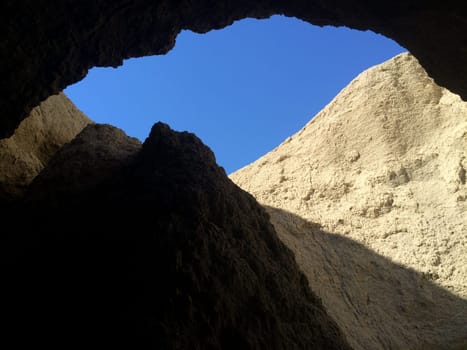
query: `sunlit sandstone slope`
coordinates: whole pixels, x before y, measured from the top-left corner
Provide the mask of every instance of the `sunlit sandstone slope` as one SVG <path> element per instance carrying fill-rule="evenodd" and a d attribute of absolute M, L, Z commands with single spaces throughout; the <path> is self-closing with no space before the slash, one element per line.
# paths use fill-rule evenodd
<path fill-rule="evenodd" d="M 316 292 L 356 349 L 460 349 L 467 344 L 467 195 L 466 177 L 467 161 L 467 104 L 456 95 L 434 84 L 414 57 L 406 52 L 360 74 L 302 129 L 265 156 L 230 176 L 239 186 L 253 194 L 269 211 L 273 223 L 281 238 L 295 253 L 298 262 Z"/>

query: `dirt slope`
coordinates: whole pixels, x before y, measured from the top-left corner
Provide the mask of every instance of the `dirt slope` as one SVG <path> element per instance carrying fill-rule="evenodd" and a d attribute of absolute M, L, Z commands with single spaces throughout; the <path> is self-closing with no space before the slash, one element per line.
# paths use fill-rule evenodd
<path fill-rule="evenodd" d="M 282 239 L 295 253 L 298 262 L 316 292 L 356 349 L 437 349 L 464 348 L 467 343 L 467 193 L 466 179 L 467 159 L 467 104 L 457 96 L 433 83 L 412 55 L 405 53 L 363 72 L 301 130 L 272 151 L 252 164 L 231 175 L 231 179 L 269 208 L 271 219 Z"/>

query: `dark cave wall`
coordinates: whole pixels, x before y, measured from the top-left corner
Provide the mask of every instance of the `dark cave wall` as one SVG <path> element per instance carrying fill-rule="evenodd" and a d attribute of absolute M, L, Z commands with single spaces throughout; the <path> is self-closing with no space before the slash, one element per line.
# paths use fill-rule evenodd
<path fill-rule="evenodd" d="M 148 0 L 22 0 L 8 1 L 0 3 L 0 47 L 1 63 L 0 137 L 9 136 L 32 108 L 52 94 L 56 94 L 67 86 L 82 79 L 92 66 L 119 66 L 125 58 L 167 53 L 174 45 L 177 34 L 184 29 L 200 32 L 223 28 L 237 20 L 248 17 L 265 18 L 278 14 L 296 17 L 317 25 L 346 26 L 362 30 L 369 29 L 392 38 L 413 53 L 436 82 L 467 99 L 467 37 L 467 14 L 461 1 L 438 2 L 430 1 L 415 1 L 323 0 L 261 1 L 165 0 L 160 1 Z"/>
<path fill-rule="evenodd" d="M 0 262 L 4 296 L 0 304 L 4 343 L 15 344 L 15 349 L 27 349 L 42 343 L 49 349 L 100 348 L 104 349 L 219 350 L 288 349 L 351 350 L 339 328 L 326 312 L 321 301 L 313 293 L 306 278 L 300 271 L 290 250 L 279 240 L 267 214 L 254 198 L 233 184 L 215 161 L 215 155 L 194 134 L 175 132 L 166 124 L 156 123 L 143 144 L 110 125 L 91 124 L 57 152 L 31 184 L 22 202 L 2 208 L 3 229 Z"/>

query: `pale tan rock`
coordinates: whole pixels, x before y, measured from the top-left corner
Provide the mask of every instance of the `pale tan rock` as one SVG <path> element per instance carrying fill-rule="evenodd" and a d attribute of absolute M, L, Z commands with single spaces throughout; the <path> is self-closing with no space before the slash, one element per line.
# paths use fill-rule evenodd
<path fill-rule="evenodd" d="M 360 74 L 301 130 L 265 156 L 230 176 L 239 186 L 253 194 L 268 210 L 282 240 L 295 252 L 297 260 L 318 295 L 356 349 L 463 349 L 467 344 L 467 192 L 466 180 L 467 158 L 467 103 L 445 89 L 435 85 L 412 55 L 405 53 Z"/>
<path fill-rule="evenodd" d="M 23 121 L 10 138 L 0 140 L 0 198 L 18 198 L 24 193 L 25 189 L 35 177 L 44 167 L 53 154 L 64 144 L 71 140 L 88 124 L 93 122 L 79 110 L 62 92 L 61 93 L 50 97 L 33 110 L 28 117 Z"/>

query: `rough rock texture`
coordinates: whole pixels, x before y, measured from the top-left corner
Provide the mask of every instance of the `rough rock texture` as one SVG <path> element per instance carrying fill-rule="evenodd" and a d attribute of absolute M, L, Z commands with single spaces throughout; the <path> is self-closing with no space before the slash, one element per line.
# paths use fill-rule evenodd
<path fill-rule="evenodd" d="M 30 115 L 21 123 L 10 138 L 0 140 L 0 200 L 10 200 L 21 196 L 34 177 L 40 172 L 51 157 L 61 146 L 75 137 L 91 120 L 75 107 L 73 103 L 62 93 L 56 96 L 52 96 L 31 111 Z"/>
<path fill-rule="evenodd" d="M 274 14 L 282 14 L 320 25 L 346 26 L 363 30 L 369 29 L 392 38 L 414 54 L 430 74 L 438 83 L 467 98 L 467 17 L 463 1 L 419 1 L 389 0 L 379 1 L 357 0 L 298 0 L 286 1 L 264 0 L 253 1 L 163 0 L 159 1 L 147 0 L 128 1 L 124 0 L 5 0 L 0 3 L 0 72 L 2 79 L 0 94 L 0 137 L 9 136 L 31 109 L 49 96 L 62 90 L 68 85 L 82 79 L 92 66 L 119 66 L 124 58 L 165 53 L 173 47 L 177 34 L 184 29 L 203 32 L 224 27 L 245 17 L 266 18 Z"/>
<path fill-rule="evenodd" d="M 271 219 L 281 238 L 295 253 L 299 264 L 329 312 L 343 329 L 351 344 L 357 349 L 464 349 L 467 345 L 467 189 L 466 179 L 467 159 L 467 103 L 433 82 L 411 54 L 402 54 L 362 73 L 301 130 L 259 160 L 231 175 L 232 179 L 270 209 Z"/>
<path fill-rule="evenodd" d="M 17 222 L 4 247 L 7 254 L 1 254 L 3 273 L 2 318 L 6 319 L 4 333 L 18 348 L 45 345 L 49 348 L 91 348 L 158 349 L 349 349 L 338 328 L 325 312 L 319 300 L 311 292 L 290 251 L 280 242 L 264 210 L 252 196 L 241 190 L 228 179 L 223 169 L 217 166 L 212 152 L 191 133 L 176 133 L 166 125 L 157 123 L 142 146 L 113 127 L 106 125 L 88 125 L 73 141 L 62 148 L 34 181 L 24 203 L 19 207 L 20 215 L 29 219 Z M 7 219 L 14 220 L 14 208 L 10 205 Z"/>
<path fill-rule="evenodd" d="M 62 201 L 78 203 L 82 195 L 86 196 L 88 192 L 95 190 L 103 181 L 112 178 L 118 170 L 132 159 L 140 150 L 142 145 L 138 139 L 129 137 L 121 130 L 108 124 L 95 124 L 87 127 L 74 139 L 51 159 L 45 168 L 30 186 L 27 196 L 27 201 L 36 201 L 41 200 L 46 201 L 48 205 L 57 205 Z"/>

